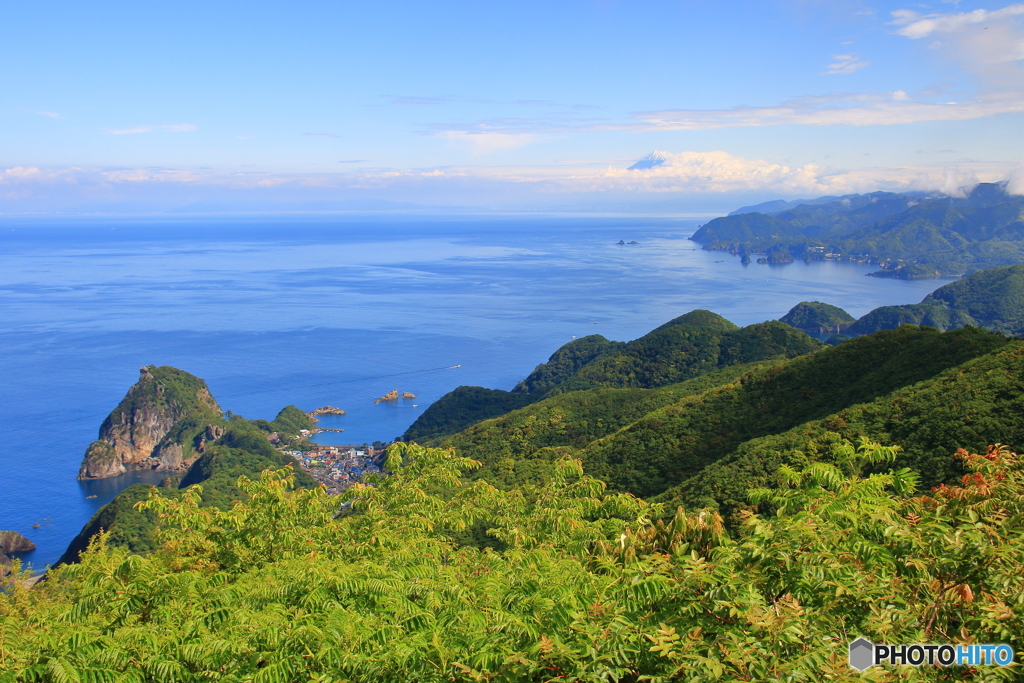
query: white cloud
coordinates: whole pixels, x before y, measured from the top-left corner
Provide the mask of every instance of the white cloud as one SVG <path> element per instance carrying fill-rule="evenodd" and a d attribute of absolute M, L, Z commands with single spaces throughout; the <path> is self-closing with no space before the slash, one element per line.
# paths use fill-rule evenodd
<path fill-rule="evenodd" d="M 1007 190 L 1010 194 L 1019 195 L 1024 195 L 1024 160 L 1016 165 L 1008 175 L 1008 181 Z"/>
<path fill-rule="evenodd" d="M 963 68 L 969 71 L 991 77 L 1004 77 L 1010 74 L 1016 88 L 1020 88 L 1021 71 L 1015 68 L 1007 74 L 1006 67 L 1024 59 L 1024 29 L 1020 20 L 1024 17 L 1024 4 L 1016 4 L 992 11 L 981 9 L 963 13 L 922 15 L 909 9 L 893 12 L 893 24 L 902 27 L 895 32 L 910 39 L 937 38 L 931 46 L 950 53 L 957 58 Z"/>
<path fill-rule="evenodd" d="M 147 125 L 126 129 L 112 130 L 107 132 L 113 135 L 136 134 L 152 132 L 189 132 L 197 130 L 197 126 L 193 124 L 171 124 L 167 125 Z"/>
<path fill-rule="evenodd" d="M 892 13 L 897 34 L 911 39 L 938 38 L 932 47 L 954 60 L 961 69 L 981 77 L 976 94 L 950 102 L 937 101 L 933 93 L 909 93 L 903 90 L 886 93 L 849 94 L 845 93 L 798 98 L 773 105 L 714 110 L 666 110 L 637 113 L 638 130 L 695 130 L 717 128 L 787 125 L 828 125 L 861 126 L 905 124 L 927 121 L 961 121 L 1024 112 L 1024 73 L 1018 63 L 1024 59 L 1024 31 L 1020 19 L 1024 14 L 1024 4 L 1015 4 L 993 11 L 983 10 L 961 13 L 923 15 L 911 10 L 899 10 Z M 834 55 L 835 61 L 825 73 L 836 74 L 852 73 L 866 64 L 855 53 Z"/>
<path fill-rule="evenodd" d="M 212 180 L 211 176 L 192 171 L 173 169 L 128 169 L 112 171 L 102 171 L 97 174 L 105 181 L 116 183 L 190 183 L 194 182 L 207 183 Z"/>
<path fill-rule="evenodd" d="M 37 111 L 33 113 L 38 115 L 43 116 L 54 119 L 58 119 L 61 118 L 61 114 L 49 111 Z"/>
<path fill-rule="evenodd" d="M 858 55 L 854 53 L 846 54 L 832 54 L 833 63 L 828 65 L 827 70 L 821 73 L 827 75 L 840 74 L 842 75 L 851 74 L 869 65 L 867 61 L 860 59 Z"/>
<path fill-rule="evenodd" d="M 947 195 L 957 197 L 966 197 L 969 192 L 980 182 L 976 173 L 973 169 L 969 168 L 965 169 L 960 167 L 946 167 L 943 172 L 943 177 L 941 185 L 935 188 L 940 190 Z"/>
<path fill-rule="evenodd" d="M 949 14 L 935 14 L 923 15 L 911 10 L 897 10 L 892 13 L 894 25 L 904 25 L 897 33 L 913 39 L 918 39 L 937 33 L 949 34 L 961 32 L 966 28 L 986 23 L 997 23 L 1018 15 L 1024 15 L 1024 4 L 1016 4 L 994 11 L 980 9 L 965 13 Z"/>
<path fill-rule="evenodd" d="M 977 92 L 954 101 L 940 101 L 935 91 L 909 92 L 903 89 L 887 92 L 863 93 L 832 93 L 825 95 L 800 97 L 777 103 L 759 106 L 739 106 L 727 109 L 667 109 L 634 113 L 632 122 L 565 117 L 493 119 L 466 126 L 439 127 L 440 134 L 453 139 L 479 133 L 508 135 L 573 131 L 625 131 L 642 132 L 792 125 L 809 126 L 867 126 L 909 124 L 933 121 L 963 121 L 1024 112 L 1024 73 L 1018 64 L 1024 57 L 1024 30 L 1019 19 L 1024 16 L 1024 4 L 1016 4 L 997 10 L 923 15 L 911 10 L 897 10 L 893 15 L 898 35 L 912 39 L 931 37 L 941 39 L 933 46 L 945 57 L 952 58 L 964 71 L 981 76 Z M 825 74 L 841 75 L 853 73 L 869 64 L 855 53 L 835 54 Z"/>
<path fill-rule="evenodd" d="M 624 194 L 634 197 L 645 196 L 751 193 L 822 195 L 867 192 L 885 189 L 896 191 L 953 189 L 982 182 L 992 182 L 1006 179 L 1011 171 L 1009 164 L 979 163 L 950 169 L 942 165 L 909 166 L 884 168 L 838 169 L 812 164 L 790 166 L 767 160 L 745 158 L 723 151 L 696 152 L 689 151 L 671 155 L 662 165 L 650 169 L 636 170 L 610 166 L 583 168 L 572 166 L 533 167 L 464 167 L 430 171 L 389 171 L 352 174 L 351 178 L 359 177 L 359 187 L 395 188 L 432 181 L 439 190 L 447 183 L 498 183 L 518 186 L 523 194 Z"/>
<path fill-rule="evenodd" d="M 40 176 L 42 171 L 37 167 L 26 167 L 18 166 L 4 170 L 0 179 L 20 179 Z"/>
<path fill-rule="evenodd" d="M 644 130 L 696 130 L 738 127 L 754 127 L 784 125 L 824 125 L 861 126 L 902 124 L 926 121 L 951 121 L 975 119 L 999 114 L 1024 112 L 1024 99 L 1017 92 L 993 92 L 960 102 L 930 102 L 922 98 L 916 99 L 904 91 L 899 90 L 888 93 L 840 94 L 795 99 L 774 105 L 755 107 L 739 107 L 723 110 L 672 110 L 641 112 L 634 116 L 642 122 L 634 127 Z"/>

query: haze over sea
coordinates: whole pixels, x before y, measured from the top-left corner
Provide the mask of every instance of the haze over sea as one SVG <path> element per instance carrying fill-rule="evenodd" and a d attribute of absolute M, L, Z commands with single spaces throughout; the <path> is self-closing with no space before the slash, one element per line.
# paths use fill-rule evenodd
<path fill-rule="evenodd" d="M 157 483 L 165 475 L 148 472 L 91 482 L 75 481 L 82 456 L 104 419 L 137 378 L 140 365 L 172 365 L 206 379 L 221 407 L 249 418 L 270 418 L 289 403 L 306 410 L 329 404 L 349 411 L 344 417 L 324 416 L 321 426 L 343 428 L 345 433 L 320 433 L 318 442 L 343 444 L 393 440 L 435 399 L 461 384 L 508 389 L 572 337 L 598 333 L 615 340 L 630 340 L 677 316 L 697 308 L 710 309 L 741 325 L 777 318 L 802 300 L 824 300 L 859 316 L 880 305 L 917 302 L 943 282 L 865 278 L 870 266 L 830 262 L 746 266 L 728 254 L 704 251 L 687 239 L 706 218 L 391 216 L 302 215 L 298 216 L 4 218 L 0 225 L 0 285 L 2 404 L 0 412 L 0 528 L 20 531 L 39 546 L 25 558 L 38 568 L 55 561 L 91 515 L 134 480 Z M 373 399 L 393 389 L 415 393 L 418 399 L 374 405 Z M 617 246 L 620 239 L 640 245 Z"/>

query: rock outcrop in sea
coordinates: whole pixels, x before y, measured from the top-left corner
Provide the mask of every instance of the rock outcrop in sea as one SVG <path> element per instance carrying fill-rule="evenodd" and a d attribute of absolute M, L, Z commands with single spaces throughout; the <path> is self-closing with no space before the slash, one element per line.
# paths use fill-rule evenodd
<path fill-rule="evenodd" d="M 183 472 L 204 450 L 207 443 L 215 440 L 222 434 L 221 411 L 203 380 L 183 371 L 170 367 L 147 366 L 140 369 L 139 380 L 102 424 L 98 438 L 88 448 L 78 475 L 78 479 L 94 479 L 115 476 L 134 469 L 153 469 L 162 471 Z"/>
<path fill-rule="evenodd" d="M 392 391 L 377 399 L 373 402 L 376 403 L 394 401 L 398 400 L 398 390 L 392 390 Z"/>
<path fill-rule="evenodd" d="M 320 421 L 316 419 L 318 415 L 322 415 L 326 414 L 331 415 L 345 415 L 347 411 L 329 405 L 320 407 L 306 413 L 306 415 L 313 423 Z"/>
<path fill-rule="evenodd" d="M 24 552 L 28 552 L 36 549 L 35 544 L 16 531 L 0 531 L 0 576 L 4 576 L 10 571 L 11 561 L 9 555 L 13 553 Z"/>

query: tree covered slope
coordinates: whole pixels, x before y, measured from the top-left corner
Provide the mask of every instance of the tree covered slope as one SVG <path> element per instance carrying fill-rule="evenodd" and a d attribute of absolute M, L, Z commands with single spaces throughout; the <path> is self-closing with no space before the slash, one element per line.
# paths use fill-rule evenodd
<path fill-rule="evenodd" d="M 634 388 L 649 389 L 682 382 L 725 367 L 758 361 L 791 358 L 814 351 L 822 346 L 819 342 L 776 320 L 740 328 L 711 311 L 696 310 L 672 320 L 631 342 L 611 342 L 598 335 L 588 336 L 564 345 L 510 392 L 462 386 L 435 402 L 406 430 L 406 439 L 413 441 L 433 441 L 458 432 L 482 420 L 493 418 L 551 396 L 580 390 L 606 388 Z"/>
<path fill-rule="evenodd" d="M 750 440 L 782 433 L 813 420 L 822 420 L 852 406 L 866 403 L 904 387 L 936 379 L 943 372 L 1017 342 L 972 327 L 946 333 L 909 326 L 865 337 L 743 374 L 706 376 L 709 385 L 720 379 L 717 386 L 702 391 L 685 383 L 628 397 L 632 407 L 618 410 L 620 418 L 608 418 L 608 398 L 590 389 L 546 400 L 498 419 L 482 423 L 444 441 L 474 455 L 486 465 L 480 472 L 503 486 L 542 475 L 565 446 L 593 472 L 614 488 L 644 497 L 658 495 L 700 473 L 708 466 L 730 455 Z"/>
<path fill-rule="evenodd" d="M 892 329 L 902 324 L 926 325 L 944 330 L 970 325 L 981 327 L 992 331 L 1015 335 L 1024 334 L 1024 265 L 1012 265 L 977 272 L 939 288 L 918 304 L 879 307 L 868 313 L 847 328 L 848 334 L 867 334 L 884 329 Z"/>

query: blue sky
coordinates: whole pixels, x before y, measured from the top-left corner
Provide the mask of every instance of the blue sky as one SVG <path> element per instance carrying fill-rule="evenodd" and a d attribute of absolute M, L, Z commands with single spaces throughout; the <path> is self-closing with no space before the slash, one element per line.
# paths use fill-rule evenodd
<path fill-rule="evenodd" d="M 1024 4 L 961 2 L 901 3 L 852 0 L 729 2 L 548 1 L 544 2 L 60 2 L 6 3 L 0 34 L 5 56 L 1 74 L 0 213 L 212 209 L 358 208 L 387 202 L 500 209 L 712 211 L 767 198 L 909 189 L 953 191 L 972 182 L 1010 179 L 1016 190 L 1024 157 Z M 653 149 L 673 154 L 663 166 L 642 172 L 625 169 Z"/>

